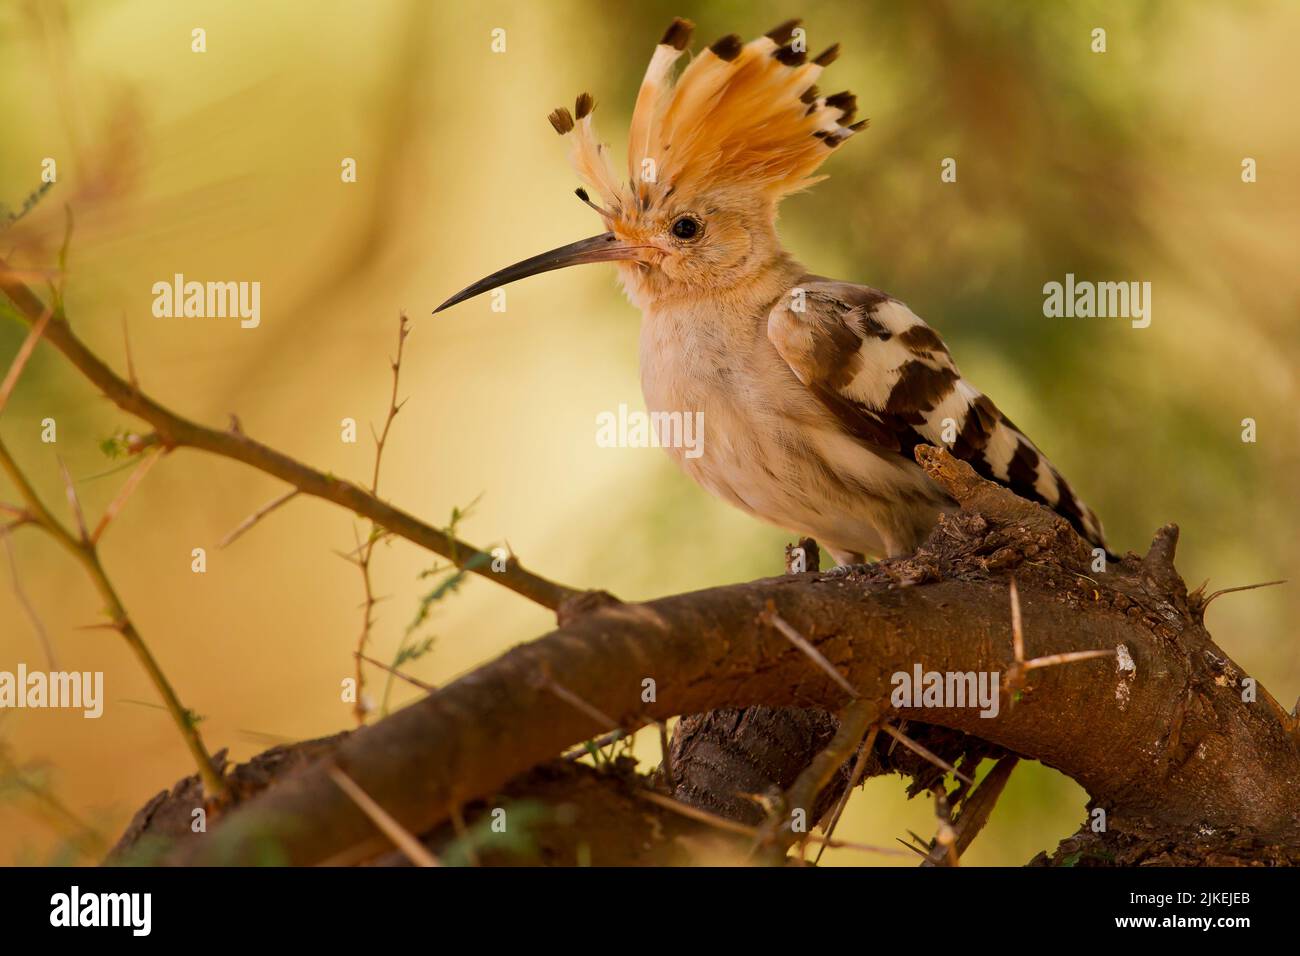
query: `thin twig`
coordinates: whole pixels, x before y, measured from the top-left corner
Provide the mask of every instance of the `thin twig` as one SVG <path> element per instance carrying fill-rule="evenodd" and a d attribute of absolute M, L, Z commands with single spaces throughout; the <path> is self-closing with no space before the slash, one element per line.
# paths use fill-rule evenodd
<path fill-rule="evenodd" d="M 834 832 L 846 808 L 853 791 L 861 781 L 874 749 L 874 745 L 880 729 L 879 724 L 873 724 L 859 750 L 849 782 L 839 800 L 826 830 L 827 838 L 833 837 Z M 822 844 L 814 861 L 814 865 L 818 864 L 826 848 L 826 844 Z"/>
<path fill-rule="evenodd" d="M 339 787 L 393 843 L 415 864 L 422 867 L 437 867 L 441 865 L 433 854 L 336 765 L 329 765 L 328 770 L 329 776 Z"/>
<path fill-rule="evenodd" d="M 661 766 L 663 770 L 664 783 L 670 791 L 675 791 L 676 787 L 666 721 L 657 721 L 661 748 Z"/>
<path fill-rule="evenodd" d="M 733 821 L 650 790 L 637 790 L 637 794 L 640 798 L 683 816 L 706 824 L 720 830 L 748 837 L 756 837 L 759 832 L 757 828 Z"/>
<path fill-rule="evenodd" d="M 957 818 L 953 823 L 956 833 L 954 848 L 958 858 L 964 853 L 985 825 L 1019 759 L 1016 755 L 1008 755 L 1001 758 L 973 791 L 962 800 Z M 940 865 L 940 860 L 933 857 L 923 865 Z"/>
<path fill-rule="evenodd" d="M 359 536 L 354 536 L 358 542 L 351 551 L 345 552 L 334 550 L 334 554 L 351 564 L 356 565 L 360 555 L 367 546 L 368 542 L 360 542 Z M 376 543 L 390 537 L 393 533 L 385 529 L 380 529 L 379 535 L 374 539 Z M 440 566 L 436 566 L 431 573 L 448 569 Z"/>
<path fill-rule="evenodd" d="M 363 621 L 356 648 L 358 656 L 356 671 L 357 692 L 354 713 L 358 725 L 364 724 L 367 714 L 362 694 L 365 679 L 360 657 L 369 643 L 374 622 L 373 610 L 376 603 L 371 576 L 371 562 L 375 545 L 381 535 L 381 530 L 377 524 L 372 523 L 366 542 L 358 547 L 360 554 L 356 562 L 363 580 Z M 399 312 L 399 324 L 396 357 L 390 361 L 392 373 L 392 392 L 382 431 L 376 435 L 372 424 L 371 429 L 376 444 L 372 479 L 369 490 L 372 496 L 377 496 L 383 454 L 393 421 L 403 404 L 397 399 L 405 340 L 409 332 L 408 320 L 405 312 Z"/>
<path fill-rule="evenodd" d="M 181 703 L 170 683 L 133 623 L 101 564 L 97 549 L 86 533 L 81 522 L 81 540 L 73 536 L 46 508 L 4 444 L 0 440 L 0 465 L 17 487 L 35 521 L 78 560 L 91 578 L 105 605 L 111 626 L 121 634 L 145 670 L 164 702 L 166 708 L 182 736 L 197 766 L 200 777 L 209 793 L 214 795 L 224 793 L 226 787 L 203 743 L 192 715 Z M 75 492 L 69 492 L 75 501 Z M 79 505 L 75 510 L 80 515 Z"/>
<path fill-rule="evenodd" d="M 53 311 L 47 307 L 30 329 L 11 364 L 5 377 L 0 384 L 0 412 L 4 409 L 12 393 L 21 374 L 52 317 Z"/>
<path fill-rule="evenodd" d="M 783 856 L 788 847 L 806 838 L 814 822 L 811 818 L 817 798 L 833 777 L 860 746 L 870 727 L 880 719 L 882 707 L 875 699 L 859 698 L 847 706 L 840 715 L 839 725 L 831 740 L 802 771 L 784 795 L 783 805 L 787 818 L 779 821 L 779 826 L 773 826 L 774 820 L 764 828 L 767 837 L 763 842 L 771 845 Z M 797 810 L 803 810 L 807 826 L 803 834 L 795 834 L 788 816 Z"/>
<path fill-rule="evenodd" d="M 757 838 L 761 835 L 758 828 L 739 823 L 678 801 L 650 790 L 637 790 L 636 794 L 640 798 L 678 814 L 724 831 L 752 838 Z M 906 855 L 894 849 L 844 841 L 838 841 L 815 835 L 809 835 L 808 842 L 825 844 L 833 848 L 842 848 L 898 856 Z"/>
<path fill-rule="evenodd" d="M 937 853 L 944 866 L 959 867 L 959 859 L 956 849 L 957 833 L 952 824 L 951 811 L 946 792 L 942 786 L 934 786 L 931 791 L 935 800 L 935 814 L 938 820 L 938 826 L 936 835 L 931 842 L 932 856 Z"/>
<path fill-rule="evenodd" d="M 49 669 L 54 672 L 59 669 L 54 649 L 42 621 L 22 588 L 16 557 L 10 537 L 10 526 L 0 527 L 0 537 L 3 537 L 11 572 L 12 587 L 17 600 L 28 617 L 45 653 Z"/>
<path fill-rule="evenodd" d="M 182 418 L 116 374 L 77 337 L 58 309 L 46 329 L 44 339 L 58 349 L 81 373 L 121 409 L 148 422 L 157 433 L 144 442 L 199 449 L 240 462 L 297 487 L 304 494 L 333 502 L 428 550 L 463 565 L 482 550 L 383 502 L 357 485 L 309 467 L 237 431 L 210 429 Z M 554 611 L 580 592 L 525 570 L 517 561 L 511 561 L 503 571 L 495 571 L 488 565 L 468 569 Z M 17 272 L 0 259 L 0 290 L 13 302 L 19 315 L 35 324 L 46 309 Z"/>
<path fill-rule="evenodd" d="M 365 546 L 359 548 L 361 555 L 354 562 L 360 571 L 363 583 L 362 626 L 355 653 L 357 657 L 355 666 L 356 698 L 353 710 L 354 718 L 359 726 L 365 723 L 368 713 L 363 695 L 364 685 L 364 671 L 361 665 L 360 656 L 367 646 L 373 624 L 373 611 L 377 601 L 374 594 L 370 569 L 370 564 L 375 537 L 375 527 L 372 523 L 370 535 Z M 385 699 L 385 709 L 387 705 L 387 693 Z M 387 686 L 391 688 L 391 678 Z"/>
<path fill-rule="evenodd" d="M 219 542 L 218 547 L 225 548 L 278 508 L 287 503 L 301 493 L 299 489 L 292 488 L 259 508 L 244 519 Z"/>
<path fill-rule="evenodd" d="M 463 846 L 467 861 L 474 867 L 480 867 L 481 863 L 479 858 L 470 833 L 465 823 L 460 803 L 454 803 L 450 809 L 450 814 L 454 829 L 457 835 L 458 843 Z"/>
<path fill-rule="evenodd" d="M 404 344 L 410 330 L 407 316 L 404 311 L 399 313 L 399 326 L 396 356 L 391 362 L 392 376 L 392 388 L 389 407 L 382 432 L 375 438 L 376 444 L 375 459 L 370 490 L 372 494 L 377 494 L 379 482 L 382 456 L 393 420 L 405 404 L 404 400 L 399 402 L 397 398 Z"/>
<path fill-rule="evenodd" d="M 620 728 L 605 734 L 600 737 L 587 741 L 562 755 L 561 759 L 572 762 L 593 754 L 590 748 L 600 750 L 625 738 L 643 728 L 647 724 L 641 724 L 626 731 Z"/>

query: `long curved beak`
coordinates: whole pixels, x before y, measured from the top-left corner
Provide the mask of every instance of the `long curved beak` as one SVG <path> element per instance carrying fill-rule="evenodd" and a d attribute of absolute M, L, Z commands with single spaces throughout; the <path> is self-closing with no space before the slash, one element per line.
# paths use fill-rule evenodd
<path fill-rule="evenodd" d="M 638 259 L 648 246 L 631 244 L 619 239 L 610 231 L 599 235 L 560 247 L 511 265 L 476 282 L 449 298 L 434 310 L 435 314 L 463 301 L 513 281 L 557 269 L 579 264 Z"/>

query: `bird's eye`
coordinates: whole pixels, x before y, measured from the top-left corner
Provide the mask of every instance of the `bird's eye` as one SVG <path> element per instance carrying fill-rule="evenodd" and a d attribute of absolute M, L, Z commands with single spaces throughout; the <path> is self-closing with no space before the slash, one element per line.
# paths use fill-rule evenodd
<path fill-rule="evenodd" d="M 681 216 L 672 223 L 671 230 L 673 236 L 679 239 L 688 241 L 697 238 L 703 227 L 702 223 L 697 219 L 691 216 Z"/>

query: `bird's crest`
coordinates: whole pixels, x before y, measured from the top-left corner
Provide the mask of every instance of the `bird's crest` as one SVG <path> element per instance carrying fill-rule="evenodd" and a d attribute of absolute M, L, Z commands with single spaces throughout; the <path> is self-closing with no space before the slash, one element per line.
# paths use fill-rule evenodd
<path fill-rule="evenodd" d="M 610 206 L 623 212 L 651 208 L 657 200 L 671 194 L 690 194 L 705 187 L 732 186 L 751 189 L 773 202 L 820 179 L 811 175 L 837 146 L 866 125 L 866 121 L 850 125 L 857 105 L 851 92 L 823 96 L 815 84 L 824 68 L 838 56 L 838 44 L 811 58 L 806 53 L 798 20 L 791 20 L 747 44 L 734 34 L 724 37 L 696 55 L 674 80 L 674 68 L 691 40 L 692 22 L 676 18 L 654 50 L 634 106 L 628 146 L 628 180 L 624 184 L 614 172 L 607 147 L 599 141 L 592 126 L 593 99 L 588 93 L 578 96 L 573 114 L 561 107 L 548 117 L 559 134 L 572 136 L 570 160 L 579 177 Z"/>

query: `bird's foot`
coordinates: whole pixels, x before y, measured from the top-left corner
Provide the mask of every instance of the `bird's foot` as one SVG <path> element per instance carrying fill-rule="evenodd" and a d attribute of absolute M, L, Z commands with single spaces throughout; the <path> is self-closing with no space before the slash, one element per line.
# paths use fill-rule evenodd
<path fill-rule="evenodd" d="M 843 564 L 836 567 L 827 572 L 827 577 L 850 577 L 856 574 L 863 574 L 873 572 L 878 566 L 880 562 L 870 562 L 866 563 L 855 563 Z"/>

